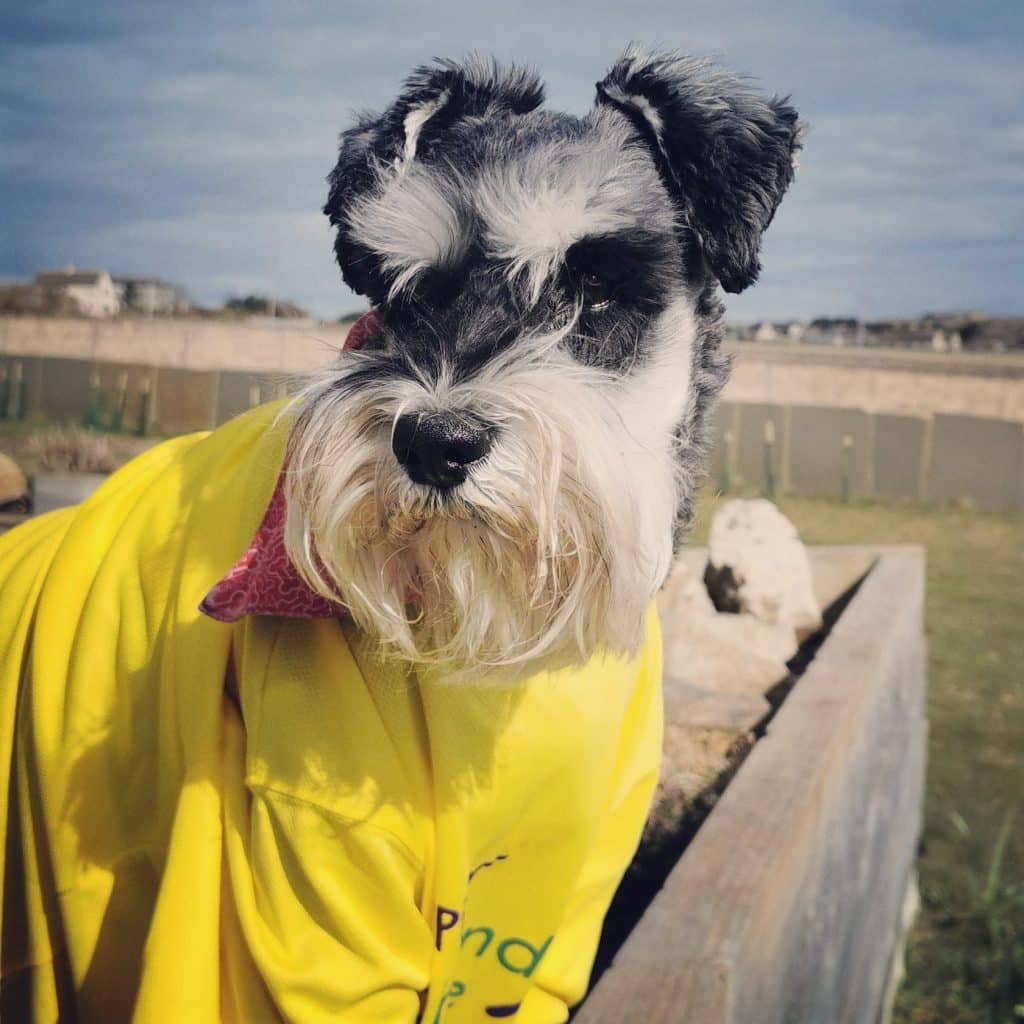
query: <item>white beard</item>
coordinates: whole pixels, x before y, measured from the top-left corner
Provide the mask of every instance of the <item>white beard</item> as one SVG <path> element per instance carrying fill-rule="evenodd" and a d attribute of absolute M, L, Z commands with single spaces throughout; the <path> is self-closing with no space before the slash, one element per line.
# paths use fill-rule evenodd
<path fill-rule="evenodd" d="M 445 680 L 507 680 L 590 659 L 598 651 L 631 656 L 642 641 L 645 611 L 671 567 L 673 518 L 681 488 L 693 483 L 680 478 L 672 437 L 687 404 L 692 320 L 675 307 L 660 318 L 666 334 L 647 363 L 624 378 L 582 367 L 557 348 L 558 335 L 522 341 L 464 383 L 386 380 L 346 393 L 336 385 L 368 359 L 356 351 L 309 383 L 295 401 L 297 412 L 288 456 L 286 547 L 298 571 L 315 591 L 346 606 L 357 625 L 390 652 L 414 663 L 436 666 Z M 498 428 L 491 452 L 446 499 L 410 481 L 391 450 L 392 427 L 400 413 L 464 409 Z"/>

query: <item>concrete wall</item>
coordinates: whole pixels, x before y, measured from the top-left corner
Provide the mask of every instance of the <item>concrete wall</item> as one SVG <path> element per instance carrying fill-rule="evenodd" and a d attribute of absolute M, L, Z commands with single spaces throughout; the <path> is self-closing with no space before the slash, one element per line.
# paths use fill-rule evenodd
<path fill-rule="evenodd" d="M 862 409 L 868 412 L 907 415 L 957 414 L 1024 422 L 1024 357 L 1016 355 L 966 354 L 949 355 L 905 350 L 854 349 L 782 344 L 727 343 L 726 348 L 734 355 L 734 369 L 724 397 L 733 402 Z M 0 317 L 0 356 L 47 357 L 101 363 L 142 365 L 196 371 L 291 375 L 322 367 L 333 359 L 345 338 L 346 328 L 329 324 L 311 328 L 230 322 L 193 319 L 133 319 L 100 321 L 29 317 Z"/>
<path fill-rule="evenodd" d="M 1024 425 L 1016 423 L 1001 422 L 969 416 L 938 415 L 934 419 L 927 488 L 927 497 L 940 500 L 970 495 L 981 507 L 1001 509 L 1024 508 Z"/>
<path fill-rule="evenodd" d="M 797 406 L 810 405 L 864 409 L 869 412 L 919 416 L 935 414 L 980 415 L 993 419 L 1024 422 L 1024 356 L 1009 354 L 943 354 L 904 350 L 824 348 L 813 345 L 727 344 L 734 357 L 733 373 L 724 395 L 729 401 Z"/>
<path fill-rule="evenodd" d="M 73 319 L 26 317 L 1 317 L 0 322 L 0 356 L 41 357 L 84 360 L 90 363 L 136 364 L 200 372 L 235 371 L 269 374 L 301 373 L 327 365 L 339 349 L 348 330 L 333 324 L 309 328 L 251 326 L 244 323 L 182 319 L 135 319 L 96 321 Z"/>
<path fill-rule="evenodd" d="M 764 486 L 764 423 L 774 422 L 776 479 L 779 486 L 801 494 L 840 495 L 845 461 L 849 468 L 851 492 L 863 496 L 902 497 L 926 501 L 971 500 L 981 508 L 1002 511 L 1024 511 L 1024 423 L 959 415 L 899 416 L 844 408 L 723 402 L 717 411 L 716 440 L 711 469 L 712 480 L 720 480 L 727 465 L 732 480 Z M 853 443 L 845 455 L 844 438 Z"/>
<path fill-rule="evenodd" d="M 927 492 L 927 471 L 929 467 L 929 456 L 933 433 L 932 419 L 923 417 L 876 414 L 874 418 L 873 474 L 874 478 L 874 493 L 879 496 L 903 498 L 923 498 Z"/>
<path fill-rule="evenodd" d="M 105 399 L 105 420 L 109 422 L 120 381 L 126 377 L 128 394 L 124 422 L 131 429 L 138 423 L 143 390 L 150 392 L 149 419 L 152 433 L 173 434 L 211 428 L 245 410 L 253 403 L 285 395 L 288 380 L 328 364 L 337 355 L 347 330 L 331 324 L 316 329 L 272 327 L 194 320 L 126 320 L 91 322 L 82 319 L 30 318 L 0 318 L 0 364 L 12 375 L 15 364 L 22 365 L 28 414 L 78 422 L 83 421 L 92 402 L 92 383 L 97 377 Z"/>
<path fill-rule="evenodd" d="M 785 485 L 801 493 L 836 493 L 840 490 L 844 471 L 848 473 L 851 491 L 857 494 L 867 494 L 872 492 L 873 466 L 871 455 L 874 425 L 872 417 L 861 410 L 818 406 L 794 406 L 789 413 L 791 423 L 787 446 L 781 454 L 788 468 Z"/>
<path fill-rule="evenodd" d="M 733 475 L 758 484 L 764 479 L 764 428 L 771 421 L 775 435 L 774 462 L 777 486 L 805 493 L 838 494 L 843 480 L 843 440 L 849 438 L 850 487 L 855 494 L 942 500 L 966 497 L 989 509 L 1024 509 L 1024 359 L 1013 356 L 948 356 L 919 352 L 831 349 L 798 346 L 734 344 L 735 368 L 717 416 L 712 472 L 718 477 L 727 462 Z M 97 372 L 110 409 L 118 380 L 127 373 L 129 393 L 125 423 L 136 425 L 143 386 L 150 388 L 152 432 L 169 434 L 211 428 L 259 402 L 284 394 L 289 380 L 333 361 L 347 332 L 334 324 L 315 328 L 272 327 L 187 319 L 94 321 L 32 317 L 0 319 L 0 366 L 22 365 L 29 413 L 81 422 L 90 404 L 90 377 Z"/>

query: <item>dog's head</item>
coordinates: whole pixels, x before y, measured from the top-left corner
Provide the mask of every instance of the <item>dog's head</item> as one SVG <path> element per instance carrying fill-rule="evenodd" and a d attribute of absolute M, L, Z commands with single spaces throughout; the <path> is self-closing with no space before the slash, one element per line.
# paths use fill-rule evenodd
<path fill-rule="evenodd" d="M 313 587 L 345 604 L 359 624 L 407 659 L 443 664 L 454 677 L 488 671 L 517 674 L 590 657 L 599 647 L 630 653 L 642 637 L 644 611 L 669 570 L 704 459 L 709 407 L 725 381 L 728 363 L 720 351 L 718 285 L 739 292 L 757 278 L 759 241 L 792 177 L 801 126 L 785 101 L 760 98 L 736 78 L 691 58 L 645 55 L 631 48 L 598 85 L 596 107 L 584 118 L 542 110 L 543 88 L 534 73 L 474 59 L 418 69 L 390 110 L 365 117 L 343 135 L 325 211 L 337 230 L 335 250 L 345 281 L 373 302 L 380 320 L 374 336 L 311 382 L 299 397 L 289 456 L 287 542 L 291 557 Z"/>

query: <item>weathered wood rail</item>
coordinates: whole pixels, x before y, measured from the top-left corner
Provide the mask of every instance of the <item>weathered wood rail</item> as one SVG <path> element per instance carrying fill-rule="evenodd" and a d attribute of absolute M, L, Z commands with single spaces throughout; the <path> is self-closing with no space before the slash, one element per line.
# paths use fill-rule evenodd
<path fill-rule="evenodd" d="M 911 880 L 921 821 L 926 736 L 923 614 L 924 554 L 916 547 L 812 549 L 812 563 L 826 593 L 858 562 L 872 566 L 816 655 L 669 876 L 666 883 L 577 1014 L 576 1024 L 874 1024 L 884 1015 L 893 954 L 901 940 L 903 903 Z"/>

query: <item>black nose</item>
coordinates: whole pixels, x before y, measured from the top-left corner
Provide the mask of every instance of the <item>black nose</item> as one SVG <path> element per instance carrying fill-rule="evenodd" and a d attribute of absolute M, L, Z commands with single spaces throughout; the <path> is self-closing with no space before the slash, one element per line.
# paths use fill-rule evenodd
<path fill-rule="evenodd" d="M 414 482 L 444 489 L 453 488 L 464 482 L 470 466 L 485 457 L 491 448 L 493 431 L 469 415 L 462 413 L 432 413 L 428 414 L 404 414 L 395 423 L 392 445 L 395 456 Z"/>

